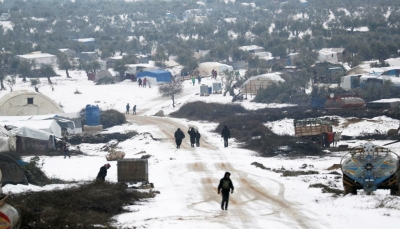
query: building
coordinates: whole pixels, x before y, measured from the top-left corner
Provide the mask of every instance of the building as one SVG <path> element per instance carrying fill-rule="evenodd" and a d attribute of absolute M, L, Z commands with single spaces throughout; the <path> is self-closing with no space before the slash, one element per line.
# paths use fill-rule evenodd
<path fill-rule="evenodd" d="M 2 13 L 0 17 L 0 21 L 6 21 L 10 18 L 10 14 L 8 13 Z"/>
<path fill-rule="evenodd" d="M 80 43 L 82 43 L 86 45 L 91 45 L 93 44 L 94 46 L 95 42 L 95 38 L 82 38 L 80 39 L 73 39 L 76 41 Z"/>
<path fill-rule="evenodd" d="M 17 55 L 17 57 L 21 60 L 25 60 L 30 62 L 34 61 L 35 65 L 35 68 L 39 68 L 43 65 L 55 65 L 57 62 L 57 58 L 56 56 L 51 54 L 38 52 L 36 52 L 32 53 L 23 55 Z"/>
<path fill-rule="evenodd" d="M 18 91 L 11 92 L 7 94 L 0 98 L 0 116 L 16 116 L 35 115 L 56 114 L 65 113 L 63 109 L 56 103 L 48 97 L 40 93 L 22 90 Z"/>
<path fill-rule="evenodd" d="M 240 50 L 249 52 L 251 54 L 254 56 L 258 56 L 259 58 L 268 60 L 273 59 L 272 53 L 268 52 L 262 47 L 254 45 L 249 45 L 251 46 L 243 46 L 239 47 Z"/>
<path fill-rule="evenodd" d="M 65 48 L 67 49 L 59 49 L 59 51 L 65 54 L 69 57 L 71 58 L 75 57 L 76 53 L 77 52 L 71 49 Z"/>
<path fill-rule="evenodd" d="M 336 64 L 340 62 L 344 62 L 345 50 L 344 48 L 325 48 L 318 51 L 318 60 L 321 62 L 327 62 Z"/>

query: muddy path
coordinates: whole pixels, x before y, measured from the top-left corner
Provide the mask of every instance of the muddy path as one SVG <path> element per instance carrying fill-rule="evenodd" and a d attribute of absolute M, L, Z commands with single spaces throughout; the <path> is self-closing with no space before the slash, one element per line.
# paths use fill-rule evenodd
<path fill-rule="evenodd" d="M 187 131 L 188 127 L 185 123 L 174 119 L 144 116 L 127 116 L 128 120 L 139 125 L 143 125 L 156 126 L 166 138 L 161 139 L 172 147 L 175 147 L 173 135 L 178 127 L 185 132 L 186 136 L 182 143 L 181 149 L 175 151 L 179 153 L 185 152 L 185 156 L 190 156 L 190 160 L 186 162 L 187 173 L 195 173 L 198 179 L 195 183 L 201 183 L 201 189 L 196 191 L 201 193 L 201 201 L 187 202 L 187 208 L 210 216 L 204 219 L 223 224 L 226 228 L 265 228 L 266 223 L 273 222 L 273 225 L 282 225 L 282 228 L 331 228 L 324 222 L 319 220 L 314 217 L 310 218 L 309 215 L 315 214 L 307 211 L 304 206 L 289 201 L 285 199 L 285 186 L 279 181 L 271 178 L 257 177 L 244 171 L 235 168 L 235 166 L 227 157 L 225 152 L 208 141 L 206 136 L 202 135 L 201 144 L 201 152 L 190 147 Z M 228 213 L 224 211 L 215 211 L 215 209 L 219 209 L 221 198 L 217 193 L 217 186 L 219 182 L 220 176 L 225 171 L 230 171 L 235 185 L 235 190 L 230 199 L 230 205 Z M 263 185 L 266 182 L 278 187 L 278 192 L 271 192 L 258 181 L 263 178 Z M 215 206 L 214 211 L 205 209 L 203 205 L 211 205 Z"/>

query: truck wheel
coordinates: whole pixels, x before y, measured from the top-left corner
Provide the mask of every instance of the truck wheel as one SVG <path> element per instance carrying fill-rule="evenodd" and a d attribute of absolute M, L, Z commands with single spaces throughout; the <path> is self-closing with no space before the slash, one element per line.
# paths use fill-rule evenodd
<path fill-rule="evenodd" d="M 390 195 L 397 195 L 398 189 L 396 188 L 391 188 L 390 191 Z"/>
<path fill-rule="evenodd" d="M 357 195 L 357 188 L 352 187 L 354 188 L 352 188 L 352 193 L 353 195 Z"/>

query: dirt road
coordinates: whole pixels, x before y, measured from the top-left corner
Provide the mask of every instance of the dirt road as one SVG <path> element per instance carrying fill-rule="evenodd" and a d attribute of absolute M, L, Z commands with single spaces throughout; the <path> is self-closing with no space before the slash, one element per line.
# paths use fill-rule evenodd
<path fill-rule="evenodd" d="M 201 148 L 197 149 L 191 148 L 188 142 L 188 135 L 187 133 L 180 150 L 175 150 L 177 156 L 184 157 L 187 169 L 185 173 L 178 176 L 197 177 L 195 180 L 191 179 L 192 188 L 193 198 L 188 197 L 186 200 L 186 207 L 196 213 L 183 217 L 179 217 L 179 221 L 198 221 L 210 223 L 213 225 L 220 225 L 220 228 L 266 228 L 266 225 L 272 225 L 276 228 L 330 228 L 313 213 L 307 211 L 305 206 L 300 206 L 296 203 L 291 202 L 285 199 L 285 186 L 278 180 L 251 174 L 236 168 L 235 161 L 228 157 L 226 149 L 220 148 L 209 141 L 210 136 L 203 134 L 201 141 Z M 139 125 L 153 126 L 157 127 L 164 137 L 166 144 L 170 144 L 173 149 L 175 146 L 173 135 L 177 128 L 181 128 L 183 131 L 187 130 L 187 126 L 184 122 L 175 119 L 143 116 L 127 116 L 128 120 Z M 235 187 L 235 191 L 231 196 L 229 211 L 220 211 L 220 207 L 221 196 L 218 195 L 216 188 L 220 179 L 225 171 L 230 171 Z M 177 188 L 181 185 L 175 178 L 171 180 Z M 165 223 L 169 220 L 177 220 L 172 218 L 163 218 L 161 221 Z M 267 187 L 277 187 L 277 191 L 270 191 Z M 175 176 L 174 172 L 170 171 L 171 176 Z M 157 225 L 162 227 L 162 223 L 158 222 Z"/>

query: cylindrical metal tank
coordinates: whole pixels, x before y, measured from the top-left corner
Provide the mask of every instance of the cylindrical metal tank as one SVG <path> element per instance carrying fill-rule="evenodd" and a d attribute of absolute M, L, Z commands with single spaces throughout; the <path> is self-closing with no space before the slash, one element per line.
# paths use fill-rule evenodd
<path fill-rule="evenodd" d="M 325 108 L 328 109 L 336 109 L 355 108 L 361 108 L 365 105 L 365 101 L 361 98 L 357 97 L 337 97 L 333 98 L 329 98 L 325 103 Z"/>
<path fill-rule="evenodd" d="M 0 229 L 18 229 L 20 225 L 20 214 L 18 210 L 16 208 L 9 204 L 5 203 L 4 205 L 0 207 Z"/>
<path fill-rule="evenodd" d="M 96 105 L 87 105 L 86 108 L 86 125 L 89 126 L 99 126 L 100 124 L 100 110 L 98 106 Z"/>
<path fill-rule="evenodd" d="M 363 145 L 352 149 L 348 154 L 344 155 L 341 161 L 341 168 L 344 175 L 344 181 L 347 175 L 351 180 L 347 182 L 350 186 L 352 181 L 356 181 L 368 194 L 378 189 L 381 184 L 398 173 L 399 167 L 399 160 L 397 155 L 388 149 L 375 145 L 370 142 L 368 142 Z M 398 184 L 394 181 L 392 185 L 396 189 Z M 393 179 L 397 181 L 397 178 Z"/>
<path fill-rule="evenodd" d="M 208 86 L 203 84 L 200 86 L 200 94 L 205 95 L 203 94 L 208 94 Z"/>
<path fill-rule="evenodd" d="M 214 83 L 212 84 L 213 90 L 211 91 L 215 92 L 218 92 L 222 90 L 222 86 L 221 83 Z"/>

